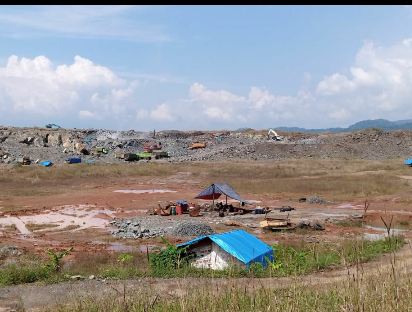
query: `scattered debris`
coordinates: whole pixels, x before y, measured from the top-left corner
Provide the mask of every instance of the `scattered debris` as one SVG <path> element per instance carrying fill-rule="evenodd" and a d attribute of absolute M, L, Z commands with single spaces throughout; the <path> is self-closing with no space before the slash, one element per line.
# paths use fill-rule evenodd
<path fill-rule="evenodd" d="M 31 163 L 31 161 L 29 157 L 22 157 L 18 159 L 18 163 L 22 165 L 30 165 Z"/>
<path fill-rule="evenodd" d="M 281 213 L 282 212 L 283 212 L 295 210 L 296 209 L 290 206 L 283 206 L 279 209 Z"/>
<path fill-rule="evenodd" d="M 0 259 L 1 259 L 8 256 L 18 256 L 22 254 L 23 253 L 19 250 L 18 250 L 16 246 L 2 246 L 4 247 L 0 247 Z"/>
<path fill-rule="evenodd" d="M 300 199 L 299 197 L 299 202 L 306 202 L 307 201 L 306 197 L 301 197 Z"/>
<path fill-rule="evenodd" d="M 78 158 L 70 157 L 66 159 L 66 161 L 68 164 L 81 163 L 81 158 Z"/>
<path fill-rule="evenodd" d="M 228 221 L 224 224 L 227 226 L 234 226 L 239 227 L 244 226 L 244 224 L 238 221 Z"/>
<path fill-rule="evenodd" d="M 312 196 L 306 201 L 310 204 L 326 204 L 326 201 L 320 196 Z"/>
<path fill-rule="evenodd" d="M 260 227 L 263 228 L 268 229 L 281 228 L 291 226 L 291 223 L 289 219 L 281 218 L 266 218 L 266 219 L 260 222 Z"/>
<path fill-rule="evenodd" d="M 204 142 L 200 143 L 194 143 L 189 146 L 189 149 L 191 149 L 204 148 L 206 147 L 206 143 Z"/>

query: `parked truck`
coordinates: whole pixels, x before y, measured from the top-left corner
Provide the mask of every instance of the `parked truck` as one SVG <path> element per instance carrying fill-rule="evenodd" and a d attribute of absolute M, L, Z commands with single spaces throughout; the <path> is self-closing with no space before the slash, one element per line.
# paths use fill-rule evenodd
<path fill-rule="evenodd" d="M 106 148 L 102 147 L 93 147 L 95 148 L 91 148 L 93 149 L 91 150 L 93 154 L 107 154 L 108 152 Z"/>
<path fill-rule="evenodd" d="M 152 156 L 153 156 L 152 153 L 144 152 L 143 153 L 139 153 L 136 155 L 140 158 L 138 159 L 146 159 L 151 160 Z"/>
<path fill-rule="evenodd" d="M 154 159 L 167 158 L 171 157 L 171 152 L 167 151 L 154 151 L 153 150 L 152 155 L 156 158 Z"/>
<path fill-rule="evenodd" d="M 124 160 L 127 161 L 137 161 L 139 160 L 139 156 L 137 154 L 131 153 L 125 153 L 124 156 Z"/>

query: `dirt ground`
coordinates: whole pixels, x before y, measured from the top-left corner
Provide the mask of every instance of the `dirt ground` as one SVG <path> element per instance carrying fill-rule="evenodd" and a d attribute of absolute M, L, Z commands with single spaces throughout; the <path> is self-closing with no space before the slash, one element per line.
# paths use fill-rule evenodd
<path fill-rule="evenodd" d="M 192 199 L 203 189 L 201 179 L 186 176 L 183 172 L 164 178 L 114 178 L 101 181 L 97 179 L 84 182 L 76 181 L 76 189 L 54 195 L 42 196 L 0 197 L 0 207 L 7 208 L 0 213 L 0 230 L 1 244 L 17 246 L 25 251 L 43 254 L 46 248 L 67 248 L 74 245 L 74 252 L 91 251 L 122 251 L 122 245 L 130 245 L 138 249 L 142 246 L 160 243 L 160 239 L 121 240 L 113 238 L 108 230 L 111 226 L 109 222 L 114 217 L 128 217 L 148 215 L 159 203 L 163 206 L 169 201 L 187 200 L 196 203 L 204 203 L 204 201 Z M 355 199 L 321 205 L 298 202 L 298 198 L 291 198 L 283 196 L 240 194 L 247 199 L 255 201 L 256 206 L 275 208 L 285 206 L 295 207 L 295 211 L 281 212 L 277 209 L 267 215 L 271 217 L 289 217 L 293 224 L 303 221 L 319 222 L 325 226 L 325 231 L 311 231 L 304 234 L 281 232 L 262 233 L 258 223 L 264 219 L 264 215 L 249 214 L 219 218 L 216 212 L 206 212 L 195 220 L 209 223 L 217 232 L 230 231 L 234 227 L 223 225 L 229 220 L 239 221 L 243 224 L 242 228 L 257 236 L 269 244 L 303 239 L 308 242 L 327 242 L 360 236 L 361 228 L 354 226 L 341 226 L 335 222 L 362 215 L 364 207 L 364 199 Z M 409 229 L 409 224 L 412 224 L 412 207 L 402 205 L 402 198 L 409 198 L 409 193 L 369 198 L 370 205 L 365 218 L 371 227 L 366 229 L 367 234 L 383 233 L 384 226 L 381 217 L 388 221 L 394 215 L 393 228 L 398 220 L 402 220 L 404 225 L 402 229 Z M 166 218 L 181 219 L 195 219 L 186 214 L 179 216 L 171 216 Z M 32 231 L 28 230 L 33 223 L 40 225 L 40 229 Z M 185 239 L 170 237 L 172 243 L 181 242 Z M 41 228 L 42 224 L 52 224 L 56 227 Z M 10 207 L 19 207 L 19 209 L 6 209 Z M 408 230 L 405 234 L 410 235 Z"/>
<path fill-rule="evenodd" d="M 162 245 L 161 238 L 139 239 L 117 239 L 108 232 L 111 227 L 110 220 L 115 217 L 119 218 L 149 215 L 160 203 L 163 207 L 169 201 L 185 200 L 200 204 L 205 201 L 192 199 L 207 186 L 201 176 L 194 176 L 186 172 L 178 172 L 164 177 L 121 177 L 80 179 L 69 182 L 63 180 L 54 182 L 50 189 L 59 189 L 56 193 L 51 192 L 46 196 L 37 194 L 21 196 L 12 196 L 13 191 L 6 183 L 0 193 L 0 246 L 15 246 L 24 253 L 33 253 L 45 257 L 45 249 L 62 250 L 74 246 L 73 252 L 68 255 L 65 261 L 73 261 L 77 254 L 99 252 L 108 254 L 129 251 L 146 253 L 148 246 Z M 276 209 L 269 213 L 268 217 L 289 217 L 293 225 L 302 221 L 319 222 L 325 227 L 324 231 L 305 230 L 301 231 L 267 232 L 261 230 L 259 223 L 266 216 L 261 214 L 230 215 L 220 218 L 217 212 L 204 211 L 202 216 L 193 218 L 186 214 L 178 216 L 170 216 L 164 218 L 196 220 L 207 223 L 218 232 L 229 231 L 238 227 L 224 225 L 228 221 L 237 221 L 242 224 L 241 228 L 255 235 L 269 244 L 301 242 L 306 243 L 321 243 L 338 242 L 359 237 L 363 231 L 361 227 L 354 225 L 364 213 L 365 198 L 349 196 L 346 200 L 330 201 L 325 204 L 310 204 L 306 202 L 299 202 L 299 196 L 280 195 L 246 192 L 241 192 L 242 197 L 255 202 L 255 206 L 275 208 L 290 206 L 296 209 L 289 212 L 281 212 Z M 179 279 L 167 280 L 144 279 L 131 281 L 85 281 L 47 286 L 36 284 L 0 288 L 0 311 L 12 311 L 16 306 L 32 310 L 47 304 L 84 294 L 103 295 L 111 292 L 125 284 L 131 291 L 150 286 L 166 289 L 173 285 L 180 285 Z M 408 189 L 389 195 L 377 195 L 366 198 L 369 204 L 365 217 L 367 226 L 364 230 L 366 238 L 375 239 L 385 235 L 383 218 L 388 224 L 392 221 L 392 227 L 402 232 L 407 239 L 411 238 L 410 230 L 412 223 L 412 207 L 409 200 L 411 193 Z M 332 277 L 337 280 L 349 272 L 341 270 L 328 272 L 301 278 L 308 283 L 325 282 Z M 410 271 L 412 263 L 412 255 L 408 244 L 399 255 L 405 260 L 404 269 Z M 181 243 L 188 239 L 171 236 L 167 238 L 170 243 Z M 184 282 L 195 285 L 204 285 L 204 279 L 189 279 Z M 276 279 L 276 285 L 286 285 L 293 280 L 291 278 Z M 408 183 L 412 179 L 412 175 L 403 175 L 399 177 Z M 225 280 L 212 281 L 224 287 Z M 365 175 L 369 172 L 357 172 L 352 175 Z M 252 286 L 260 280 L 244 283 Z M 184 294 L 183 287 L 178 286 Z M 265 280 L 269 285 L 271 280 Z M 366 267 L 373 267 L 372 263 Z"/>

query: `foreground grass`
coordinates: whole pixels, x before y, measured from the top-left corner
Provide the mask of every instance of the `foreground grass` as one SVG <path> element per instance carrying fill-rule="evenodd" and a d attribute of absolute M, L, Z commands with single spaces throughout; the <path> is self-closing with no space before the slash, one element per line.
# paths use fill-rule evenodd
<path fill-rule="evenodd" d="M 80 298 L 46 311 L 91 311 L 111 312 L 116 311 L 168 311 L 172 312 L 205 311 L 240 311 L 244 312 L 277 311 L 365 311 L 409 311 L 412 304 L 412 281 L 409 276 L 401 275 L 395 276 L 388 274 L 381 274 L 370 277 L 342 278 L 342 281 L 321 285 L 305 284 L 301 282 L 296 282 L 288 286 L 269 285 L 262 282 L 255 288 L 250 285 L 240 284 L 234 280 L 228 280 L 226 284 L 206 285 L 196 289 L 183 288 L 183 294 L 168 296 L 158 292 L 155 288 L 132 293 L 113 293 L 103 298 L 99 298 L 87 296 Z"/>
<path fill-rule="evenodd" d="M 44 281 L 50 283 L 66 279 L 66 275 L 81 275 L 87 277 L 92 274 L 99 278 L 110 279 L 125 279 L 141 277 L 181 278 L 190 277 L 226 278 L 253 277 L 267 277 L 298 276 L 333 269 L 367 261 L 396 250 L 404 245 L 404 239 L 400 235 L 388 239 L 377 241 L 348 241 L 341 245 L 328 245 L 318 246 L 314 244 L 293 246 L 281 245 L 274 246 L 275 261 L 265 268 L 258 264 L 252 264 L 249 270 L 237 267 L 231 267 L 223 271 L 203 270 L 187 266 L 180 268 L 169 267 L 166 271 L 164 268 L 149 267 L 146 255 L 141 253 L 134 253 L 130 259 L 124 262 L 120 261 L 117 255 L 92 253 L 88 255 L 76 254 L 74 264 L 60 272 L 50 271 L 40 259 L 27 259 L 17 264 L 3 266 L 0 270 L 0 285 L 7 285 L 27 283 L 38 281 Z"/>

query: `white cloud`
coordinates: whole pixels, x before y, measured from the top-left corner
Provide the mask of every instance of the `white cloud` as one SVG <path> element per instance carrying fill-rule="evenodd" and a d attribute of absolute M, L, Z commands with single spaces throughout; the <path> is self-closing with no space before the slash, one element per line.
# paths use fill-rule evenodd
<path fill-rule="evenodd" d="M 108 68 L 95 64 L 91 61 L 78 56 L 74 58 L 73 64 L 56 66 L 45 56 L 39 56 L 33 59 L 21 58 L 11 55 L 5 67 L 0 67 L 0 96 L 3 100 L 0 109 L 16 115 L 24 113 L 39 117 L 44 116 L 51 117 L 94 118 L 115 117 L 121 114 L 125 114 L 127 101 L 133 94 L 139 83 L 135 81 L 128 82 L 120 78 Z"/>
<path fill-rule="evenodd" d="M 271 103 L 275 100 L 274 96 L 270 94 L 268 90 L 259 88 L 257 87 L 252 87 L 250 92 L 249 93 L 249 99 L 253 104 L 253 108 L 257 110 L 261 110 L 265 105 L 269 105 Z"/>
<path fill-rule="evenodd" d="M 406 39 L 401 42 L 403 43 L 388 47 L 377 46 L 371 42 L 366 42 L 356 55 L 355 64 L 350 69 L 350 75 L 344 75 L 340 73 L 335 73 L 327 77 L 318 84 L 317 89 L 318 98 L 317 102 L 326 101 L 325 96 L 333 103 L 334 112 L 330 116 L 338 116 L 348 118 L 352 115 L 356 119 L 373 118 L 387 118 L 398 119 L 404 118 L 403 111 L 410 111 L 410 99 L 412 96 L 412 39 Z M 354 111 L 354 115 L 349 113 Z"/>
<path fill-rule="evenodd" d="M 33 59 L 10 57 L 6 65 L 0 68 L 0 125 L 11 118 L 18 121 L 25 115 L 49 123 L 51 119 L 55 122 L 57 118 L 89 125 L 94 121 L 99 127 L 103 121 L 105 127 L 131 127 L 137 129 L 159 128 L 192 129 L 233 129 L 244 127 L 264 128 L 285 125 L 315 128 L 324 127 L 345 126 L 363 119 L 385 118 L 391 120 L 410 118 L 412 114 L 412 107 L 410 103 L 412 96 L 412 40 L 406 39 L 390 47 L 377 46 L 370 42 L 365 42 L 354 57 L 353 64 L 342 72 L 332 73 L 320 81 L 314 82 L 309 73 L 302 73 L 302 87 L 294 94 L 273 94 L 270 89 L 253 85 L 242 92 L 236 93 L 232 91 L 219 89 L 213 90 L 198 82 L 193 83 L 187 87 L 187 93 L 179 98 L 163 100 L 156 103 L 153 99 L 159 97 L 153 92 L 161 92 L 166 89 L 164 84 L 157 79 L 145 83 L 138 80 L 123 79 L 107 67 L 96 64 L 89 60 L 76 55 L 73 63 L 56 66 L 46 56 L 39 56 Z"/>
<path fill-rule="evenodd" d="M 139 109 L 141 110 L 138 110 L 136 114 L 136 118 L 139 120 L 144 120 L 148 118 L 149 117 L 149 113 L 148 111 L 144 109 Z"/>
<path fill-rule="evenodd" d="M 173 121 L 174 119 L 172 116 L 172 112 L 168 104 L 164 103 L 160 105 L 150 113 L 151 118 L 154 120 L 162 122 L 162 121 L 169 122 Z"/>
<path fill-rule="evenodd" d="M 328 114 L 328 116 L 335 119 L 342 120 L 343 120 L 347 119 L 350 115 L 350 113 L 344 108 L 343 108 Z"/>
<path fill-rule="evenodd" d="M 97 120 L 100 116 L 98 114 L 90 112 L 91 111 L 85 110 L 80 110 L 78 113 L 79 118 L 85 119 L 89 119 L 90 118 L 92 119 L 97 118 Z"/>

